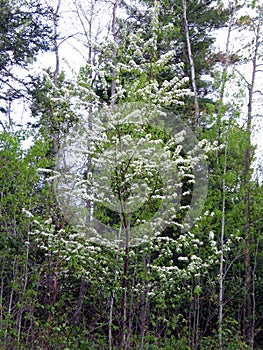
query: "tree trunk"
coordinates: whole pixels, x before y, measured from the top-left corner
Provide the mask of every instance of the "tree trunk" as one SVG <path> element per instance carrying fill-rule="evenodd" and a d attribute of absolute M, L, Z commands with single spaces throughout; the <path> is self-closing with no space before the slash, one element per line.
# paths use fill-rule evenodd
<path fill-rule="evenodd" d="M 61 0 L 58 0 L 56 10 L 53 14 L 53 21 L 54 41 L 55 62 L 55 67 L 53 75 L 53 81 L 56 88 L 58 85 L 58 79 L 60 66 L 59 51 L 59 45 L 57 40 L 58 34 L 58 27 L 59 11 L 61 3 Z M 59 131 L 56 126 L 54 126 L 52 132 L 52 152 L 54 156 L 56 156 L 59 148 Z M 55 97 L 57 97 L 55 92 Z M 56 124 L 55 122 L 54 125 Z"/>
<path fill-rule="evenodd" d="M 254 47 L 255 47 L 252 59 L 252 72 L 250 84 L 248 86 L 247 127 L 247 147 L 245 153 L 245 171 L 244 175 L 245 187 L 245 196 L 244 200 L 245 204 L 245 228 L 244 226 L 245 234 L 245 281 L 244 288 L 245 292 L 244 307 L 244 316 L 243 335 L 247 342 L 252 346 L 252 341 L 253 337 L 252 332 L 252 305 L 253 301 L 251 287 L 251 259 L 250 255 L 251 233 L 251 222 L 250 211 L 251 205 L 250 201 L 251 193 L 250 195 L 251 169 L 252 158 L 251 149 L 251 135 L 252 129 L 253 107 L 253 97 L 254 93 L 258 58 L 260 44 L 260 34 L 262 23 L 262 7 L 261 7 L 258 14 L 258 19 L 255 34 L 255 42 Z"/>
<path fill-rule="evenodd" d="M 86 38 L 88 45 L 88 54 L 87 63 L 89 66 L 88 78 L 92 81 L 92 64 L 93 58 L 92 35 L 92 31 L 95 13 L 95 2 L 91 0 L 90 7 L 90 13 L 87 15 L 85 14 L 83 9 L 75 2 L 76 9 L 77 15 L 78 13 L 78 18 L 82 25 Z M 79 321 L 79 315 L 81 311 L 83 305 L 84 299 L 89 283 L 84 276 L 81 281 L 78 299 L 77 307 L 74 313 L 73 318 L 76 323 L 80 322 Z M 86 234 L 87 238 L 90 238 L 90 231 L 92 223 L 92 217 L 93 203 L 91 198 L 92 196 L 92 190 L 90 186 L 87 186 L 87 191 L 89 198 L 86 203 L 87 210 L 86 223 Z M 92 100 L 88 102 L 88 130 L 92 130 L 93 126 L 93 102 Z M 87 165 L 86 169 L 87 175 L 92 172 L 92 163 L 91 158 L 89 155 L 87 158 Z M 85 24 L 81 18 L 80 10 L 82 11 L 88 23 L 88 29 L 85 28 Z"/>
<path fill-rule="evenodd" d="M 218 328 L 219 336 L 219 346 L 221 350 L 223 350 L 223 308 L 224 304 L 223 300 L 224 296 L 224 249 L 223 251 L 225 240 L 225 220 L 226 208 L 225 185 L 226 187 L 225 179 L 227 168 L 227 163 L 228 131 L 227 133 L 225 143 L 224 161 L 222 179 L 222 193 L 221 230 L 220 245 L 221 253 L 220 257 L 219 278 L 219 330 Z M 221 81 L 220 92 L 220 97 L 219 101 L 222 106 L 225 94 L 225 88 L 227 80 L 227 73 L 230 62 L 230 38 L 235 19 L 235 15 L 237 7 L 237 2 L 236 0 L 231 9 L 231 15 L 229 23 L 226 44 L 225 60 L 224 62 Z M 219 112 L 218 125 L 218 134 L 220 138 L 221 118 L 221 112 Z"/>
<path fill-rule="evenodd" d="M 112 76 L 111 93 L 111 107 L 113 108 L 115 104 L 116 84 L 116 67 L 117 61 L 116 63 L 117 53 L 117 28 L 116 24 L 117 16 L 117 11 L 119 4 L 119 0 L 115 0 L 112 16 L 112 25 L 111 29 L 113 37 L 113 62 Z"/>
<path fill-rule="evenodd" d="M 188 56 L 191 72 L 191 78 L 192 86 L 194 94 L 194 105 L 195 109 L 194 118 L 194 128 L 197 135 L 198 135 L 199 131 L 198 131 L 200 123 L 200 112 L 198 94 L 196 79 L 195 66 L 193 57 L 192 53 L 190 37 L 189 30 L 189 26 L 187 16 L 187 7 L 186 0 L 182 0 L 183 10 L 184 28 L 187 46 Z"/>
<path fill-rule="evenodd" d="M 220 350 L 224 350 L 223 343 L 223 309 L 224 287 L 224 254 L 225 232 L 225 222 L 226 206 L 225 189 L 226 187 L 225 180 L 227 164 L 227 151 L 228 141 L 226 140 L 224 159 L 223 177 L 222 180 L 222 205 L 221 230 L 220 245 L 221 253 L 220 257 L 219 280 L 219 344 Z"/>
<path fill-rule="evenodd" d="M 130 223 L 127 217 L 126 210 L 126 187 L 124 187 L 124 193 L 122 193 L 122 197 L 120 201 L 121 203 L 121 210 L 123 222 L 125 233 L 125 249 L 124 262 L 122 282 L 122 290 L 121 313 L 121 349 L 129 349 L 129 345 L 126 339 L 129 339 L 129 335 L 127 333 L 128 329 L 127 324 L 127 283 L 129 272 L 128 274 L 129 265 L 129 261 L 130 239 Z M 125 168 L 123 163 L 122 174 L 122 183 L 126 184 L 125 183 L 125 175 L 124 171 Z"/>

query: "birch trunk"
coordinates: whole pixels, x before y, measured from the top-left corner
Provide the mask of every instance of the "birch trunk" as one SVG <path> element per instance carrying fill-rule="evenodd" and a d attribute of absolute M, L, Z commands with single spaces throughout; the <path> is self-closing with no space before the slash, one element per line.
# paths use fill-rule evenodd
<path fill-rule="evenodd" d="M 251 173 L 250 173 L 252 161 L 251 146 L 251 138 L 253 114 L 253 98 L 255 90 L 255 86 L 257 67 L 260 44 L 260 35 L 262 24 L 262 14 L 263 6 L 259 10 L 257 24 L 255 30 L 255 38 L 254 51 L 252 59 L 252 71 L 250 83 L 248 85 L 248 97 L 247 120 L 247 148 L 245 152 L 245 172 L 244 176 L 245 184 L 245 228 L 244 226 L 245 234 L 245 283 L 244 287 L 245 289 L 244 312 L 244 322 L 243 335 L 247 342 L 253 347 L 252 322 L 252 306 L 253 300 L 251 290 L 251 261 L 250 254 L 251 232 L 251 219 L 250 215 L 251 207 L 251 200 L 250 187 Z"/>
<path fill-rule="evenodd" d="M 200 113 L 199 102 L 196 78 L 195 66 L 192 52 L 191 45 L 189 30 L 189 26 L 187 16 L 187 7 L 186 0 L 182 0 L 183 10 L 184 29 L 187 46 L 188 56 L 191 72 L 191 78 L 192 86 L 194 94 L 194 105 L 195 109 L 194 118 L 194 128 L 197 135 L 198 135 L 198 131 L 200 123 Z"/>
<path fill-rule="evenodd" d="M 222 197 L 221 228 L 220 245 L 221 253 L 220 257 L 219 278 L 219 341 L 219 346 L 221 350 L 223 350 L 223 320 L 224 292 L 224 280 L 225 276 L 224 271 L 224 249 L 223 251 L 225 240 L 225 225 L 226 203 L 226 198 L 225 189 L 226 185 L 225 181 L 225 177 L 227 169 L 227 151 L 228 143 L 227 139 L 229 134 L 227 132 L 225 143 L 224 163 L 223 167 L 222 186 Z M 219 101 L 222 106 L 224 98 L 225 92 L 225 88 L 227 80 L 227 75 L 228 69 L 230 62 L 230 43 L 231 33 L 233 28 L 234 22 L 234 17 L 236 12 L 237 6 L 237 2 L 236 0 L 231 10 L 231 15 L 229 23 L 226 43 L 225 60 L 223 66 L 220 91 L 220 97 Z M 218 138 L 220 138 L 221 119 L 221 115 L 219 113 L 218 124 Z"/>

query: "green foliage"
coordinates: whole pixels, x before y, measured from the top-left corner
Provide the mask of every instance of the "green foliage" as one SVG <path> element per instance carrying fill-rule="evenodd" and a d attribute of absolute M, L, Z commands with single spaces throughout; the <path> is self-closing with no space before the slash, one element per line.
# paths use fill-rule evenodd
<path fill-rule="evenodd" d="M 26 65 L 33 59 L 40 50 L 46 50 L 49 48 L 51 28 L 47 20 L 51 20 L 51 9 L 43 7 L 39 1 L 35 0 L 30 1 L 16 0 L 1 0 L 0 4 L 1 10 L 0 33 L 1 33 L 0 56 L 0 70 L 2 74 L 4 69 L 6 69 L 14 65 Z"/>
<path fill-rule="evenodd" d="M 25 68 L 36 59 L 37 54 L 41 51 L 46 51 L 50 49 L 52 41 L 51 32 L 51 8 L 42 5 L 40 1 L 36 0 L 25 1 L 23 0 L 0 0 L 1 13 L 0 26 L 0 76 L 1 90 L 0 99 L 1 103 L 0 108 L 1 113 L 8 113 L 8 108 L 10 108 L 10 102 L 23 96 L 27 95 L 33 77 L 29 77 L 26 71 L 19 70 L 15 73 L 13 67 Z"/>
<path fill-rule="evenodd" d="M 215 30 L 224 26 L 228 19 L 229 11 L 224 9 L 222 5 L 214 1 L 208 2 L 204 0 L 200 1 L 187 1 L 187 14 L 190 31 L 191 48 L 193 53 L 200 104 L 202 110 L 206 110 L 206 104 L 210 99 L 205 99 L 206 94 L 211 91 L 211 84 L 205 76 L 211 76 L 215 62 L 213 63 L 212 56 L 214 55 L 213 48 Z M 189 88 L 191 88 L 191 78 L 189 58 L 188 59 L 186 39 L 182 19 L 183 14 L 182 1 L 170 1 L 168 0 L 161 3 L 158 9 L 158 27 L 156 31 L 156 45 L 157 51 L 154 55 L 151 49 L 148 55 L 144 54 L 143 58 L 152 59 L 154 56 L 158 58 L 168 53 L 175 51 L 165 69 L 161 69 L 157 77 L 158 81 L 170 80 L 176 74 L 182 79 L 188 76 L 189 82 Z M 152 26 L 152 20 L 157 2 L 147 1 L 142 1 L 142 5 L 146 8 L 142 11 L 132 4 L 128 8 L 129 16 L 127 20 L 128 24 L 126 28 L 125 34 L 132 38 L 135 32 L 140 32 L 148 44 Z M 193 110 L 194 100 L 189 99 L 183 109 L 182 117 L 190 118 Z M 136 62 L 137 55 L 133 55 L 135 62 Z M 177 66 L 179 62 L 183 65 Z"/>
<path fill-rule="evenodd" d="M 123 315 L 124 279 L 126 284 L 127 330 L 129 337 L 129 349 L 162 350 L 219 349 L 218 326 L 219 271 L 220 257 L 224 257 L 224 308 L 223 337 L 224 349 L 250 349 L 241 332 L 244 325 L 244 301 L 249 290 L 254 295 L 255 347 L 261 347 L 263 301 L 262 210 L 263 196 L 262 185 L 246 175 L 245 154 L 248 149 L 253 153 L 248 134 L 238 123 L 244 98 L 243 86 L 230 107 L 221 101 L 202 99 L 202 117 L 204 123 L 200 138 L 209 139 L 213 147 L 208 151 L 209 177 L 208 196 L 202 213 L 190 230 L 184 231 L 182 224 L 195 187 L 188 182 L 192 173 L 191 162 L 180 148 L 180 142 L 172 140 L 162 131 L 151 126 L 151 121 L 130 125 L 114 118 L 102 138 L 99 129 L 95 129 L 99 107 L 112 101 L 113 68 L 116 72 L 115 106 L 127 102 L 144 102 L 177 111 L 190 125 L 193 103 L 187 85 L 190 74 L 182 23 L 181 1 L 165 2 L 144 1 L 145 8 L 124 5 L 129 17 L 118 21 L 118 45 L 116 61 L 113 56 L 113 42 L 107 38 L 100 44 L 96 45 L 94 62 L 82 68 L 76 82 L 69 81 L 63 72 L 55 79 L 50 69 L 34 81 L 31 110 L 34 140 L 30 149 L 23 149 L 22 144 L 28 135 L 3 131 L 0 137 L 0 349 L 109 349 L 109 329 L 112 333 L 112 350 L 120 349 L 121 322 Z M 140 245 L 129 248 L 127 272 L 124 276 L 125 251 L 95 243 L 87 239 L 89 232 L 75 230 L 68 216 L 60 210 L 53 186 L 57 178 L 54 157 L 64 138 L 75 124 L 87 117 L 89 121 L 92 149 L 91 171 L 105 149 L 118 145 L 119 140 L 128 152 L 133 146 L 132 140 L 148 142 L 148 151 L 157 150 L 151 158 L 143 154 L 113 167 L 110 188 L 124 201 L 131 196 L 133 181 L 145 180 L 150 195 L 148 200 L 129 217 L 131 226 L 138 228 L 141 221 L 150 221 L 160 206 L 163 198 L 163 176 L 173 156 L 181 157 L 177 170 L 183 178 L 182 188 L 185 194 L 180 204 L 180 209 L 168 227 Z M 37 3 L 2 1 L 0 57 L 1 78 L 3 82 L 7 76 L 6 70 L 17 65 L 24 66 L 31 62 L 39 50 L 47 50 L 50 30 L 44 19 L 49 19 L 49 9 L 44 9 Z M 212 30 L 225 24 L 229 13 L 213 1 L 188 1 L 188 15 L 196 67 L 199 96 L 205 98 L 208 86 L 217 95 L 223 80 L 232 83 L 236 76 L 214 72 L 214 85 L 206 84 L 202 79 L 220 62 L 212 57 Z M 244 259 L 245 239 L 245 198 L 248 187 L 250 196 L 250 252 L 251 270 L 250 290 L 245 287 L 246 264 Z M 120 229 L 123 223 L 120 213 L 107 208 L 103 202 L 93 200 L 93 215 L 104 224 Z M 80 176 L 85 187 L 94 186 L 86 169 Z M 243 28 L 251 24 L 251 17 L 244 16 L 236 23 Z M 163 158 L 162 169 L 158 172 L 154 167 L 155 154 Z M 224 241 L 221 240 L 223 209 L 225 203 Z M 161 149 L 153 147 L 158 142 Z"/>
<path fill-rule="evenodd" d="M 33 123 L 33 127 L 37 129 L 43 137 L 49 139 L 50 134 L 52 137 L 53 148 L 50 152 L 55 151 L 54 148 L 57 148 L 65 135 L 77 120 L 77 115 L 73 108 L 72 98 L 75 96 L 74 87 L 72 82 L 66 80 L 65 74 L 62 71 L 59 75 L 55 84 L 53 80 L 53 75 L 50 70 L 47 70 L 42 79 L 40 76 L 34 83 L 35 87 L 31 91 L 32 100 L 31 109 L 32 114 L 37 121 Z"/>

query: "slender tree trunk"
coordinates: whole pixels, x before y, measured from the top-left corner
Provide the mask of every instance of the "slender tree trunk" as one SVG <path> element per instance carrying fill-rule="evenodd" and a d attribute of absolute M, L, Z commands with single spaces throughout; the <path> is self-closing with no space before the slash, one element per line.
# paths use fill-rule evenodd
<path fill-rule="evenodd" d="M 83 27 L 89 47 L 88 48 L 88 57 L 87 61 L 89 68 L 88 78 L 92 81 L 93 74 L 92 69 L 92 56 L 93 52 L 92 41 L 92 29 L 94 18 L 94 6 L 95 2 L 91 1 L 91 5 L 89 17 L 87 15 L 86 17 L 88 20 L 88 30 L 85 29 L 85 26 L 81 19 L 81 15 L 79 13 L 79 9 L 77 8 L 77 4 L 75 4 L 78 15 Z M 80 314 L 84 301 L 85 296 L 88 288 L 89 283 L 86 278 L 87 277 L 82 277 L 80 285 L 78 300 L 77 307 L 74 313 L 73 318 L 76 323 L 78 323 Z M 86 235 L 88 239 L 90 236 L 90 231 L 92 223 L 92 217 L 93 203 L 91 198 L 92 196 L 92 190 L 91 186 L 87 185 L 87 191 L 89 198 L 86 203 L 86 206 L 88 210 L 86 218 Z M 90 132 L 93 127 L 93 101 L 91 100 L 88 104 L 88 128 Z M 90 155 L 87 158 L 87 170 L 86 168 L 87 175 L 92 172 L 92 161 Z"/>
<path fill-rule="evenodd" d="M 198 349 L 199 348 L 200 332 L 200 295 L 199 293 L 196 295 L 194 295 L 194 301 L 193 299 L 194 305 L 194 310 L 193 333 L 194 349 Z M 200 285 L 200 277 L 198 277 L 198 279 L 197 284 Z"/>
<path fill-rule="evenodd" d="M 108 336 L 109 350 L 112 350 L 113 348 L 113 338 L 112 334 L 113 318 L 113 314 L 114 302 L 115 296 L 114 291 L 112 291 L 110 299 L 110 303 L 109 322 L 109 327 Z M 117 272 L 119 260 L 119 252 L 117 249 L 116 260 L 116 265 L 114 281 L 114 285 L 116 285 L 117 279 Z M 119 243 L 120 240 L 122 228 L 122 225 L 120 225 L 120 227 L 117 239 Z"/>
<path fill-rule="evenodd" d="M 94 2 L 92 2 L 91 9 L 91 11 L 88 26 L 88 31 L 89 29 L 88 36 L 89 45 L 88 56 L 89 72 L 88 76 L 91 82 L 92 80 L 93 75 L 92 68 L 92 55 L 93 51 L 92 44 L 92 30 L 94 11 Z M 89 231 L 91 226 L 92 220 L 92 211 L 93 207 L 92 198 L 87 201 L 88 212 L 87 221 L 87 236 L 89 239 Z M 88 128 L 90 132 L 93 128 L 93 102 L 92 99 L 89 103 L 88 108 Z M 92 157 L 88 156 L 87 163 L 87 174 L 91 173 L 92 171 L 92 163 L 91 158 Z M 89 185 L 89 195 L 91 198 L 92 194 L 92 189 Z"/>
<path fill-rule="evenodd" d="M 116 94 L 116 82 L 117 74 L 116 69 L 117 61 L 116 63 L 117 55 L 117 28 L 116 24 L 117 18 L 117 12 L 119 5 L 119 0 L 115 0 L 112 16 L 112 23 L 111 30 L 113 38 L 113 51 L 112 55 L 113 63 L 112 75 L 111 94 L 111 107 L 113 108 L 115 104 Z"/>
<path fill-rule="evenodd" d="M 134 290 L 137 272 L 137 264 L 135 261 L 133 269 L 132 281 L 130 290 L 129 305 L 129 317 L 128 322 L 127 341 L 127 349 L 130 349 L 130 344 L 133 326 L 133 322 L 135 314 L 134 309 Z"/>
<path fill-rule="evenodd" d="M 120 323 L 120 348 L 125 350 L 129 348 L 129 333 L 128 335 L 129 328 L 127 324 L 127 285 L 129 265 L 130 234 L 130 223 L 127 214 L 126 207 L 127 195 L 127 191 L 125 183 L 125 165 L 126 164 L 122 163 L 121 174 L 122 184 L 119 185 L 118 193 L 120 204 L 120 212 L 121 220 L 125 233 L 125 247 L 124 260 L 122 282 L 122 293 Z M 116 98 L 116 91 L 117 67 L 117 27 L 116 23 L 117 19 L 117 12 L 119 5 L 119 0 L 115 0 L 112 16 L 112 23 L 111 30 L 113 38 L 114 43 L 112 56 L 113 64 L 112 74 L 111 95 L 111 108 L 114 109 Z M 122 152 L 122 137 L 121 133 L 118 134 L 119 140 L 120 152 Z M 111 338 L 111 332 L 109 336 Z M 113 299 L 110 301 L 113 302 Z"/>
<path fill-rule="evenodd" d="M 225 276 L 224 271 L 224 255 L 225 229 L 226 202 L 226 195 L 225 190 L 226 184 L 225 179 L 227 168 L 227 159 L 228 137 L 229 127 L 228 129 L 225 142 L 224 161 L 222 179 L 222 194 L 221 227 L 220 245 L 221 253 L 220 257 L 219 276 L 219 325 L 218 332 L 219 340 L 219 344 L 220 350 L 223 350 L 223 323 L 224 289 L 224 280 Z M 231 34 L 235 20 L 235 15 L 237 7 L 237 2 L 236 0 L 231 9 L 231 16 L 229 22 L 226 43 L 225 56 L 225 60 L 223 66 L 219 98 L 219 102 L 222 107 L 225 95 L 225 89 L 227 78 L 228 68 L 230 64 L 230 40 Z M 223 113 L 219 112 L 218 117 L 218 140 L 220 144 L 221 127 L 222 119 L 222 114 Z"/>
<path fill-rule="evenodd" d="M 126 339 L 129 339 L 129 335 L 127 333 L 128 330 L 127 325 L 127 284 L 129 272 L 129 261 L 130 239 L 130 224 L 129 220 L 127 216 L 126 207 L 126 203 L 127 197 L 126 199 L 127 190 L 125 185 L 123 191 L 121 194 L 122 196 L 120 200 L 121 204 L 121 211 L 125 233 L 125 249 L 124 262 L 122 282 L 122 290 L 121 313 L 121 349 L 129 349 L 129 345 Z M 122 172 L 122 184 L 126 184 L 125 183 L 125 167 L 123 163 Z"/>
<path fill-rule="evenodd" d="M 61 0 L 58 0 L 57 6 L 55 11 L 53 14 L 53 21 L 54 41 L 55 62 L 55 67 L 53 75 L 53 81 L 56 88 L 58 85 L 58 79 L 60 67 L 59 48 L 58 39 L 57 41 L 58 33 L 58 25 L 59 13 L 61 2 Z M 54 123 L 55 127 L 53 127 L 52 134 L 52 142 L 53 152 L 54 156 L 56 156 L 59 148 L 59 130 L 57 130 L 56 122 L 54 120 Z"/>
<path fill-rule="evenodd" d="M 17 263 L 17 259 L 15 256 L 13 263 L 13 273 L 12 277 L 13 277 L 11 290 L 9 296 L 9 300 L 7 312 L 8 317 L 6 317 L 6 324 L 5 326 L 6 328 L 4 336 L 4 344 L 6 347 L 7 343 L 8 332 L 9 324 L 8 326 L 9 318 L 11 321 L 11 316 L 13 300 L 14 296 L 14 288 L 16 277 L 17 272 L 18 270 Z"/>
<path fill-rule="evenodd" d="M 129 349 L 127 342 L 128 335 L 127 334 L 127 329 L 128 331 L 127 324 L 127 282 L 128 278 L 129 260 L 130 238 L 130 226 L 126 216 L 124 212 L 123 218 L 123 222 L 125 231 L 126 240 L 125 238 L 125 246 L 124 265 L 123 269 L 122 286 L 122 291 L 121 312 L 121 344 L 120 348 L 123 349 Z"/>
<path fill-rule="evenodd" d="M 110 305 L 109 320 L 108 340 L 109 346 L 109 350 L 112 350 L 113 346 L 112 325 L 113 327 L 113 316 L 114 298 L 114 292 L 111 293 L 110 301 Z M 115 282 L 116 280 L 116 273 L 115 275 Z"/>
<path fill-rule="evenodd" d="M 22 293 L 21 297 L 23 302 L 24 296 L 25 295 L 28 282 L 28 268 L 29 250 L 29 244 L 27 244 L 26 249 L 26 258 L 24 272 L 24 281 L 22 289 Z M 19 345 L 21 333 L 21 325 L 23 312 L 24 312 L 26 307 L 28 307 L 28 305 L 23 305 L 19 311 L 18 314 L 17 326 L 18 330 L 17 339 L 17 344 Z M 30 238 L 30 236 L 28 233 L 27 241 L 29 242 Z"/>
<path fill-rule="evenodd" d="M 140 315 L 140 326 L 141 330 L 140 334 L 141 340 L 141 345 L 140 350 L 144 350 L 145 333 L 148 328 L 149 324 L 149 299 L 148 294 L 150 290 L 149 281 L 148 283 L 148 278 L 146 278 L 145 285 L 142 297 L 141 304 L 142 305 Z M 146 277 L 148 274 L 150 262 L 150 257 L 148 256 L 149 257 L 144 257 L 144 266 L 146 270 Z"/>
<path fill-rule="evenodd" d="M 225 179 L 227 167 L 227 151 L 228 141 L 226 140 L 224 159 L 224 164 L 222 180 L 222 207 L 221 216 L 222 214 L 221 221 L 221 229 L 220 246 L 221 252 L 220 257 L 219 280 L 219 344 L 220 350 L 223 350 L 223 309 L 224 287 L 224 253 L 225 231 L 225 223 L 226 205 L 226 201 L 225 190 L 226 186 Z"/>
<path fill-rule="evenodd" d="M 194 94 L 194 105 L 195 109 L 194 118 L 194 126 L 196 134 L 198 135 L 198 131 L 200 123 L 200 113 L 199 102 L 197 85 L 196 81 L 196 77 L 195 66 L 193 57 L 192 53 L 190 37 L 189 30 L 189 26 L 187 16 L 187 7 L 186 0 L 182 0 L 183 10 L 184 29 L 185 33 L 186 40 L 187 46 L 188 56 L 191 72 L 191 78 L 192 86 Z"/>
<path fill-rule="evenodd" d="M 244 288 L 245 292 L 244 309 L 244 322 L 243 333 L 244 337 L 249 344 L 253 347 L 252 341 L 253 337 L 252 332 L 252 305 L 253 301 L 251 289 L 251 262 L 250 253 L 251 231 L 251 219 L 250 215 L 251 201 L 250 185 L 251 175 L 251 165 L 252 161 L 251 146 L 252 119 L 253 117 L 253 97 L 254 93 L 258 59 L 260 43 L 260 33 L 262 25 L 262 6 L 258 14 L 258 20 L 255 32 L 255 42 L 254 47 L 255 47 L 252 60 L 252 71 L 251 80 L 248 89 L 248 97 L 247 120 L 247 147 L 245 153 L 245 172 L 244 176 L 245 186 L 245 228 L 244 226 L 245 234 L 245 283 Z"/>
<path fill-rule="evenodd" d="M 259 238 L 257 239 L 256 248 L 254 261 L 254 265 L 252 279 L 252 316 L 251 335 L 251 348 L 252 350 L 254 349 L 255 331 L 255 326 L 256 306 L 256 291 L 255 280 L 257 265 L 257 261 L 259 246 Z M 258 234 L 258 238 L 260 235 L 260 231 Z"/>
<path fill-rule="evenodd" d="M 235 16 L 237 8 L 237 0 L 235 0 L 234 4 L 230 10 L 231 12 L 231 16 L 229 22 L 227 35 L 225 53 L 225 59 L 223 64 L 223 68 L 221 82 L 219 100 L 222 104 L 225 94 L 225 88 L 227 80 L 227 78 L 228 68 L 231 62 L 230 61 L 230 39 L 233 27 L 235 23 Z"/>
<path fill-rule="evenodd" d="M 55 61 L 55 67 L 53 75 L 54 84 L 57 86 L 58 84 L 58 78 L 60 66 L 59 51 L 59 47 L 57 39 L 58 35 L 58 25 L 59 11 L 61 3 L 61 0 L 58 0 L 56 10 L 53 14 L 53 24 L 54 38 L 55 36 L 54 43 Z"/>

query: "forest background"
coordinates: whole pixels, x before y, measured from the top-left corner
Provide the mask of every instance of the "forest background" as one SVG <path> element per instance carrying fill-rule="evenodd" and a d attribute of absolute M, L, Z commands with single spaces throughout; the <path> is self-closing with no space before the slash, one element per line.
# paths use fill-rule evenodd
<path fill-rule="evenodd" d="M 1 182 L 0 213 L 1 236 L 0 345 L 4 349 L 263 349 L 262 246 L 262 190 L 259 156 L 255 163 L 255 149 L 252 135 L 261 118 L 262 84 L 262 3 L 255 1 L 157 1 L 74 1 L 69 4 L 60 0 L 49 2 L 14 0 L 1 0 L 0 40 L 0 100 L 1 122 L 0 147 L 1 156 L 0 173 Z M 77 174 L 76 191 L 70 196 L 80 195 L 85 207 L 85 225 L 80 229 L 61 205 L 61 193 L 68 193 L 70 188 L 60 187 L 62 177 L 57 164 L 64 140 L 84 121 L 88 128 L 89 147 L 85 154 L 85 168 Z M 122 106 L 140 106 L 149 119 L 147 107 L 164 109 L 184 122 L 186 134 L 169 136 L 152 125 L 150 120 L 132 126 L 117 119 Z M 121 206 L 119 211 L 107 206 L 107 198 L 96 194 L 96 167 L 106 149 L 121 148 L 127 157 L 113 165 L 110 185 Z M 158 229 L 153 219 L 164 201 L 166 188 L 172 179 L 163 177 L 163 173 L 170 174 L 176 164 L 179 179 L 176 184 L 182 193 L 177 208 L 165 221 L 165 229 Z M 92 225 L 94 218 L 105 227 L 111 227 L 124 236 L 124 249 L 120 248 L 118 239 L 107 244 L 89 238 L 99 230 Z M 154 152 L 158 143 L 159 155 L 164 156 L 161 170 L 154 157 L 149 158 L 146 152 L 131 158 L 128 147 L 134 137 L 140 143 L 147 139 L 149 151 Z M 126 208 L 138 181 L 143 181 L 147 197 L 144 204 L 131 213 Z M 198 192 L 198 211 L 192 206 L 200 180 L 196 172 L 198 165 L 208 176 L 206 199 Z M 146 222 L 153 235 L 140 244 L 131 245 L 132 228 L 138 229 Z M 112 111 L 108 130 L 97 129 L 101 110 Z M 186 142 L 194 136 L 197 152 L 185 148 Z M 48 57 L 54 57 L 54 65 L 41 70 Z M 72 211 L 78 221 L 79 202 L 75 201 Z M 72 46 L 70 59 L 64 56 L 63 48 Z M 190 214 L 196 219 L 191 227 L 185 223 Z M 216 46 L 216 38 L 224 36 L 224 45 Z M 23 146 L 28 139 L 32 140 L 27 148 Z"/>

